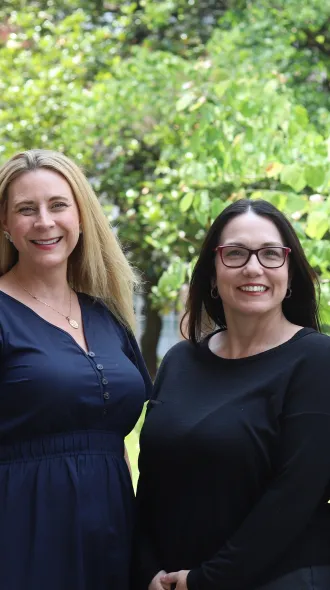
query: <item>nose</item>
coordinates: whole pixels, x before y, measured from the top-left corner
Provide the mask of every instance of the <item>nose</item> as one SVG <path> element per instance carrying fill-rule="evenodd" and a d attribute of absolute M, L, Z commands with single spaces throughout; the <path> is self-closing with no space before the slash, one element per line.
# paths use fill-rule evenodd
<path fill-rule="evenodd" d="M 260 264 L 256 255 L 257 254 L 252 254 L 249 260 L 245 266 L 244 265 L 243 272 L 244 274 L 250 276 L 259 276 L 263 274 L 263 268 L 261 264 Z"/>
<path fill-rule="evenodd" d="M 40 207 L 37 217 L 34 223 L 35 228 L 38 229 L 48 229 L 54 227 L 55 223 L 51 213 L 47 208 L 48 207 Z"/>

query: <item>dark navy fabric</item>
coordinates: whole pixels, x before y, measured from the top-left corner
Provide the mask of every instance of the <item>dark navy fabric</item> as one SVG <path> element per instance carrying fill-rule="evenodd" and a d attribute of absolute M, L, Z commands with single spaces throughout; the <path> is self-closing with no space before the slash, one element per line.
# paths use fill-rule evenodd
<path fill-rule="evenodd" d="M 133 494 L 131 480 L 124 457 L 124 438 L 133 428 L 149 395 L 151 383 L 136 342 L 114 318 L 104 305 L 83 294 L 79 297 L 88 352 L 84 351 L 67 332 L 47 322 L 28 307 L 0 291 L 0 590 L 127 590 L 128 586 L 131 534 L 133 523 Z"/>

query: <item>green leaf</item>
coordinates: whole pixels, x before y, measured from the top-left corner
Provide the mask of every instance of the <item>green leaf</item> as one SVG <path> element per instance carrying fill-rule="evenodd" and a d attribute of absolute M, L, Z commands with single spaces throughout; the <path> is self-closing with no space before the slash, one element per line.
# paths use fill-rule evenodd
<path fill-rule="evenodd" d="M 310 238 L 315 239 L 321 239 L 329 229 L 329 224 L 327 216 L 324 215 L 324 212 L 319 210 L 320 211 L 312 211 L 308 216 L 306 228 L 306 233 Z"/>
<path fill-rule="evenodd" d="M 324 184 L 326 175 L 326 171 L 325 167 L 318 165 L 310 165 L 305 168 L 305 177 L 307 185 L 313 189 L 316 190 Z"/>
<path fill-rule="evenodd" d="M 190 93 L 188 92 L 181 96 L 181 98 L 177 101 L 176 105 L 176 109 L 179 113 L 180 112 L 184 110 L 196 100 L 196 96 L 194 93 Z"/>
<path fill-rule="evenodd" d="M 302 106 L 301 105 L 297 105 L 294 109 L 294 113 L 296 118 L 296 120 L 302 128 L 305 128 L 308 124 L 309 123 L 308 114 L 307 110 Z"/>
<path fill-rule="evenodd" d="M 220 82 L 219 82 L 215 85 L 214 90 L 217 96 L 217 97 L 222 98 L 222 96 L 223 96 L 230 85 L 231 84 L 231 80 L 224 80 Z"/>
<path fill-rule="evenodd" d="M 306 185 L 306 182 L 304 174 L 304 170 L 301 166 L 297 164 L 289 165 L 284 167 L 281 173 L 280 177 L 282 183 L 287 185 L 294 189 L 296 192 L 300 192 Z"/>
<path fill-rule="evenodd" d="M 251 199 L 263 199 L 269 202 L 282 211 L 284 210 L 287 202 L 288 195 L 280 192 L 272 191 L 260 190 L 262 191 L 254 191 L 250 196 Z"/>
<path fill-rule="evenodd" d="M 157 240 L 156 240 L 150 236 L 145 236 L 144 241 L 148 243 L 150 245 L 156 249 L 159 249 L 160 247 L 160 242 Z"/>
<path fill-rule="evenodd" d="M 225 208 L 226 204 L 222 200 L 218 198 L 214 198 L 211 203 L 211 215 L 212 219 L 215 219 L 222 211 Z"/>
<path fill-rule="evenodd" d="M 298 195 L 297 195 L 293 193 L 288 193 L 287 196 L 285 203 L 285 211 L 286 213 L 291 215 L 297 212 L 302 212 L 307 209 L 308 205 L 308 201 L 306 196 Z"/>
<path fill-rule="evenodd" d="M 283 168 L 283 164 L 282 164 L 278 162 L 271 162 L 266 168 L 266 174 L 268 178 L 277 178 L 280 174 Z"/>
<path fill-rule="evenodd" d="M 180 204 L 180 208 L 181 212 L 186 212 L 191 206 L 193 202 L 194 198 L 194 194 L 193 192 L 189 192 L 185 194 L 185 196 L 181 199 Z"/>
<path fill-rule="evenodd" d="M 206 97 L 204 96 L 200 96 L 197 101 L 189 107 L 189 111 L 192 112 L 198 109 L 206 102 Z"/>
<path fill-rule="evenodd" d="M 195 210 L 195 215 L 198 222 L 199 222 L 202 227 L 204 227 L 207 225 L 209 218 L 208 212 L 200 210 Z"/>
<path fill-rule="evenodd" d="M 206 190 L 202 190 L 200 193 L 200 206 L 202 210 L 208 210 L 209 208 L 210 203 L 209 196 L 209 192 Z"/>

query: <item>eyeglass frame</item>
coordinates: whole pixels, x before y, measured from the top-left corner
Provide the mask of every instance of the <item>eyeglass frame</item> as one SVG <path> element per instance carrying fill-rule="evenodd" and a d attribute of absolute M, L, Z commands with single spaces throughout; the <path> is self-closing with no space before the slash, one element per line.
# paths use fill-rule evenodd
<path fill-rule="evenodd" d="M 256 249 L 251 249 L 243 246 L 239 246 L 234 244 L 229 244 L 225 245 L 220 245 L 213 249 L 216 254 L 219 250 L 222 263 L 228 268 L 241 268 L 245 266 L 249 261 L 252 255 L 256 255 L 256 257 L 259 263 L 263 268 L 274 269 L 281 268 L 285 263 L 289 254 L 291 253 L 291 248 L 287 247 L 279 246 L 266 246 Z M 247 260 L 242 264 L 238 266 L 229 266 L 224 262 L 222 252 L 224 248 L 235 247 L 243 249 L 249 252 Z M 276 248 L 284 250 L 285 254 L 283 262 L 278 266 L 271 266 L 269 267 L 264 265 L 260 260 L 258 254 L 262 250 L 270 249 L 271 248 Z"/>

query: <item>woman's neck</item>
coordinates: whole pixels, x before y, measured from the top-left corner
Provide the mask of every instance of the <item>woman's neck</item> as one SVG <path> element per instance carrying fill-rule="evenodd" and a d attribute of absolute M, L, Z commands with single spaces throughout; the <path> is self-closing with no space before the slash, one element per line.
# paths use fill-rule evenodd
<path fill-rule="evenodd" d="M 215 334 L 211 339 L 210 349 L 217 354 L 226 358 L 241 358 L 251 356 L 275 347 L 289 340 L 301 327 L 293 324 L 288 321 L 283 314 L 281 309 L 261 317 L 249 316 L 249 317 L 230 314 L 226 314 L 227 331 Z"/>
<path fill-rule="evenodd" d="M 14 282 L 35 296 L 41 299 L 52 300 L 56 300 L 60 303 L 67 295 L 69 288 L 67 280 L 67 272 L 66 268 L 62 267 L 52 269 L 36 268 L 26 268 L 18 262 L 9 273 L 12 274 Z"/>

